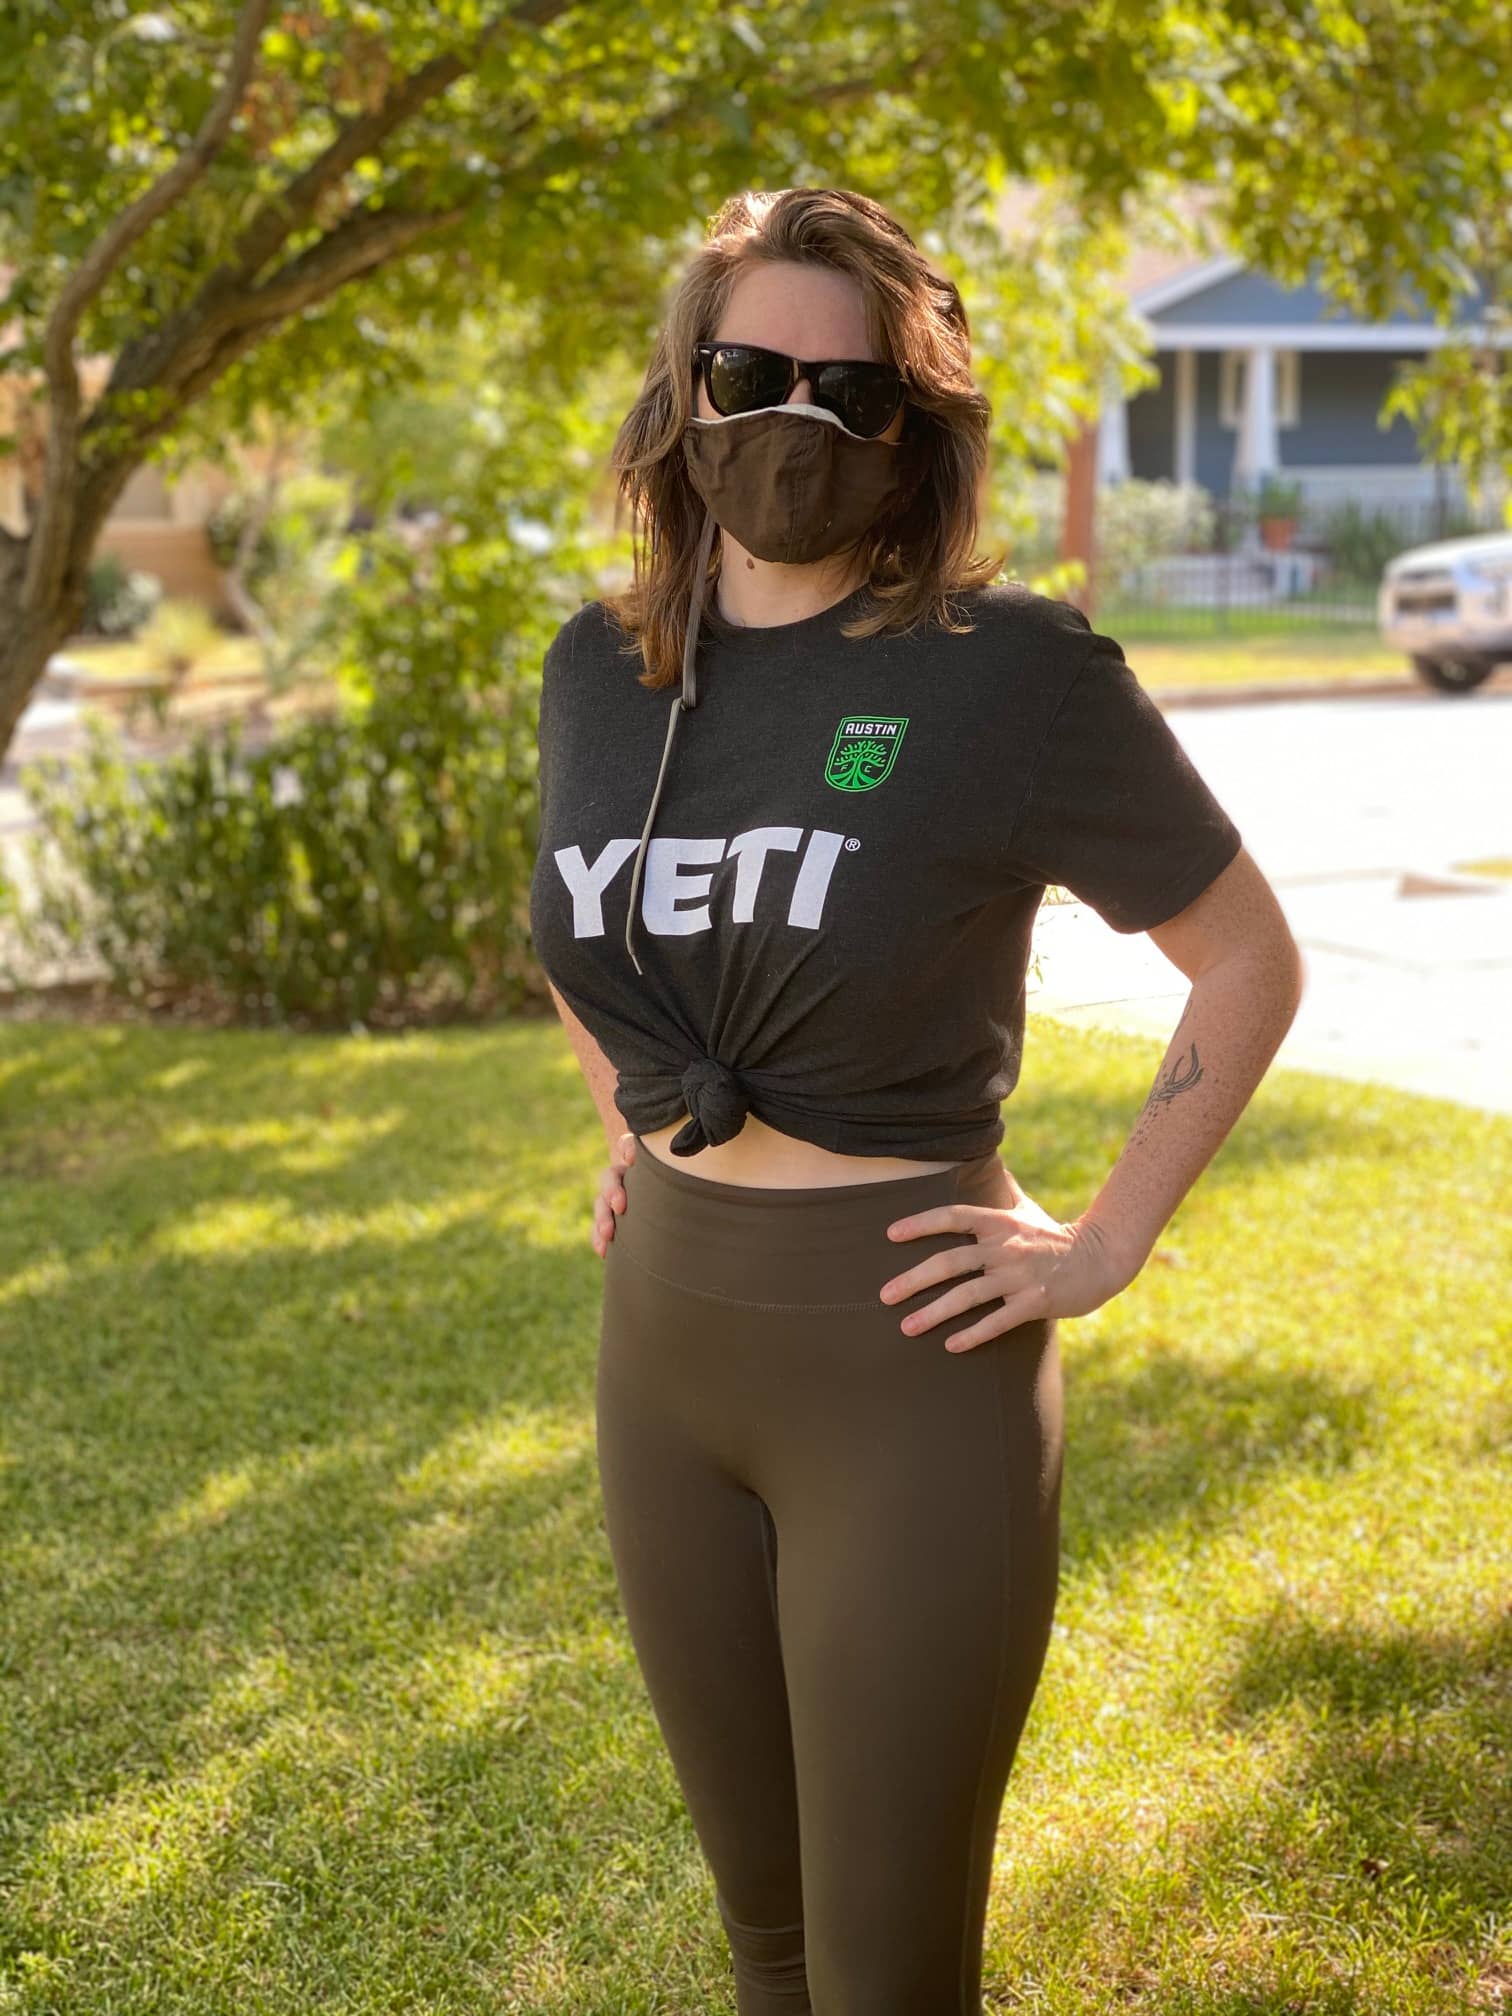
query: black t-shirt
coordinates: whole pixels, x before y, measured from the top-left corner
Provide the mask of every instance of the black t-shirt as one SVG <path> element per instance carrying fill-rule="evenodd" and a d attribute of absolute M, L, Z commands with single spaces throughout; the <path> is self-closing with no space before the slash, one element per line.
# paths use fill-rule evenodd
<path fill-rule="evenodd" d="M 737 1132 L 747 1110 L 777 1130 L 843 1154 L 966 1161 L 998 1146 L 1005 1131 L 999 1108 L 1019 1080 L 1033 920 L 1047 884 L 1063 885 L 1122 933 L 1151 928 L 1188 905 L 1236 854 L 1242 839 L 1111 639 L 1073 607 L 1007 583 L 952 594 L 975 629 L 846 639 L 839 627 L 865 605 L 867 589 L 796 623 L 701 632 L 697 705 L 680 716 L 644 861 L 632 961 L 624 940 L 632 872 L 678 690 L 640 685 L 643 660 L 599 601 L 565 622 L 545 653 L 540 716 L 541 835 L 529 902 L 535 948 L 546 973 L 619 1072 L 615 1106 L 638 1134 L 689 1118 L 671 1146 L 683 1155 Z"/>

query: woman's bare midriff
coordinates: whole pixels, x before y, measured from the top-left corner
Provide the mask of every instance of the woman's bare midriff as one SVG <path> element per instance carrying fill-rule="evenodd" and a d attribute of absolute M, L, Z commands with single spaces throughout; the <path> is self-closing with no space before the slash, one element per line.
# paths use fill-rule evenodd
<path fill-rule="evenodd" d="M 779 1132 L 748 1114 L 739 1133 L 730 1140 L 706 1147 L 690 1157 L 672 1155 L 670 1143 L 685 1122 L 679 1122 L 640 1136 L 642 1148 L 670 1166 L 719 1182 L 756 1187 L 799 1188 L 846 1184 L 914 1176 L 951 1169 L 955 1162 L 841 1154 Z"/>

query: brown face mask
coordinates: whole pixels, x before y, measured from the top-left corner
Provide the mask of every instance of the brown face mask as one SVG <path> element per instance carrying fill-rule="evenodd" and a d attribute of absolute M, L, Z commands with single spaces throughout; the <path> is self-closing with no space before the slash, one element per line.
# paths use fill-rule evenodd
<path fill-rule="evenodd" d="M 913 439 L 888 440 L 852 435 L 835 414 L 812 404 L 795 402 L 728 417 L 689 417 L 681 437 L 690 481 L 716 521 L 750 553 L 762 559 L 792 564 L 817 560 L 857 543 L 897 497 L 907 495 L 921 470 L 920 443 Z"/>

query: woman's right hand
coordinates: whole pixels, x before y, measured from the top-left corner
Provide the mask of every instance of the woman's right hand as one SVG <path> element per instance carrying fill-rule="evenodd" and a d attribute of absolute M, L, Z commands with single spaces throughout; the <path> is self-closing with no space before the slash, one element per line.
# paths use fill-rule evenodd
<path fill-rule="evenodd" d="M 633 1132 L 627 1131 L 620 1135 L 614 1155 L 605 1171 L 594 1204 L 593 1246 L 601 1259 L 606 1256 L 608 1244 L 614 1236 L 617 1215 L 626 1209 L 627 1200 L 622 1181 L 625 1171 L 635 1160 L 635 1140 Z"/>

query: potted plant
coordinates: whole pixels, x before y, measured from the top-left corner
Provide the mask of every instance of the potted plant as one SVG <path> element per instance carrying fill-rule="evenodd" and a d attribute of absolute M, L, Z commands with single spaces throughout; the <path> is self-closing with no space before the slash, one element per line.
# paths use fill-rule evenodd
<path fill-rule="evenodd" d="M 1269 551 L 1282 551 L 1290 547 L 1296 532 L 1302 492 L 1299 484 L 1267 476 L 1261 486 L 1256 507 L 1262 542 Z"/>

